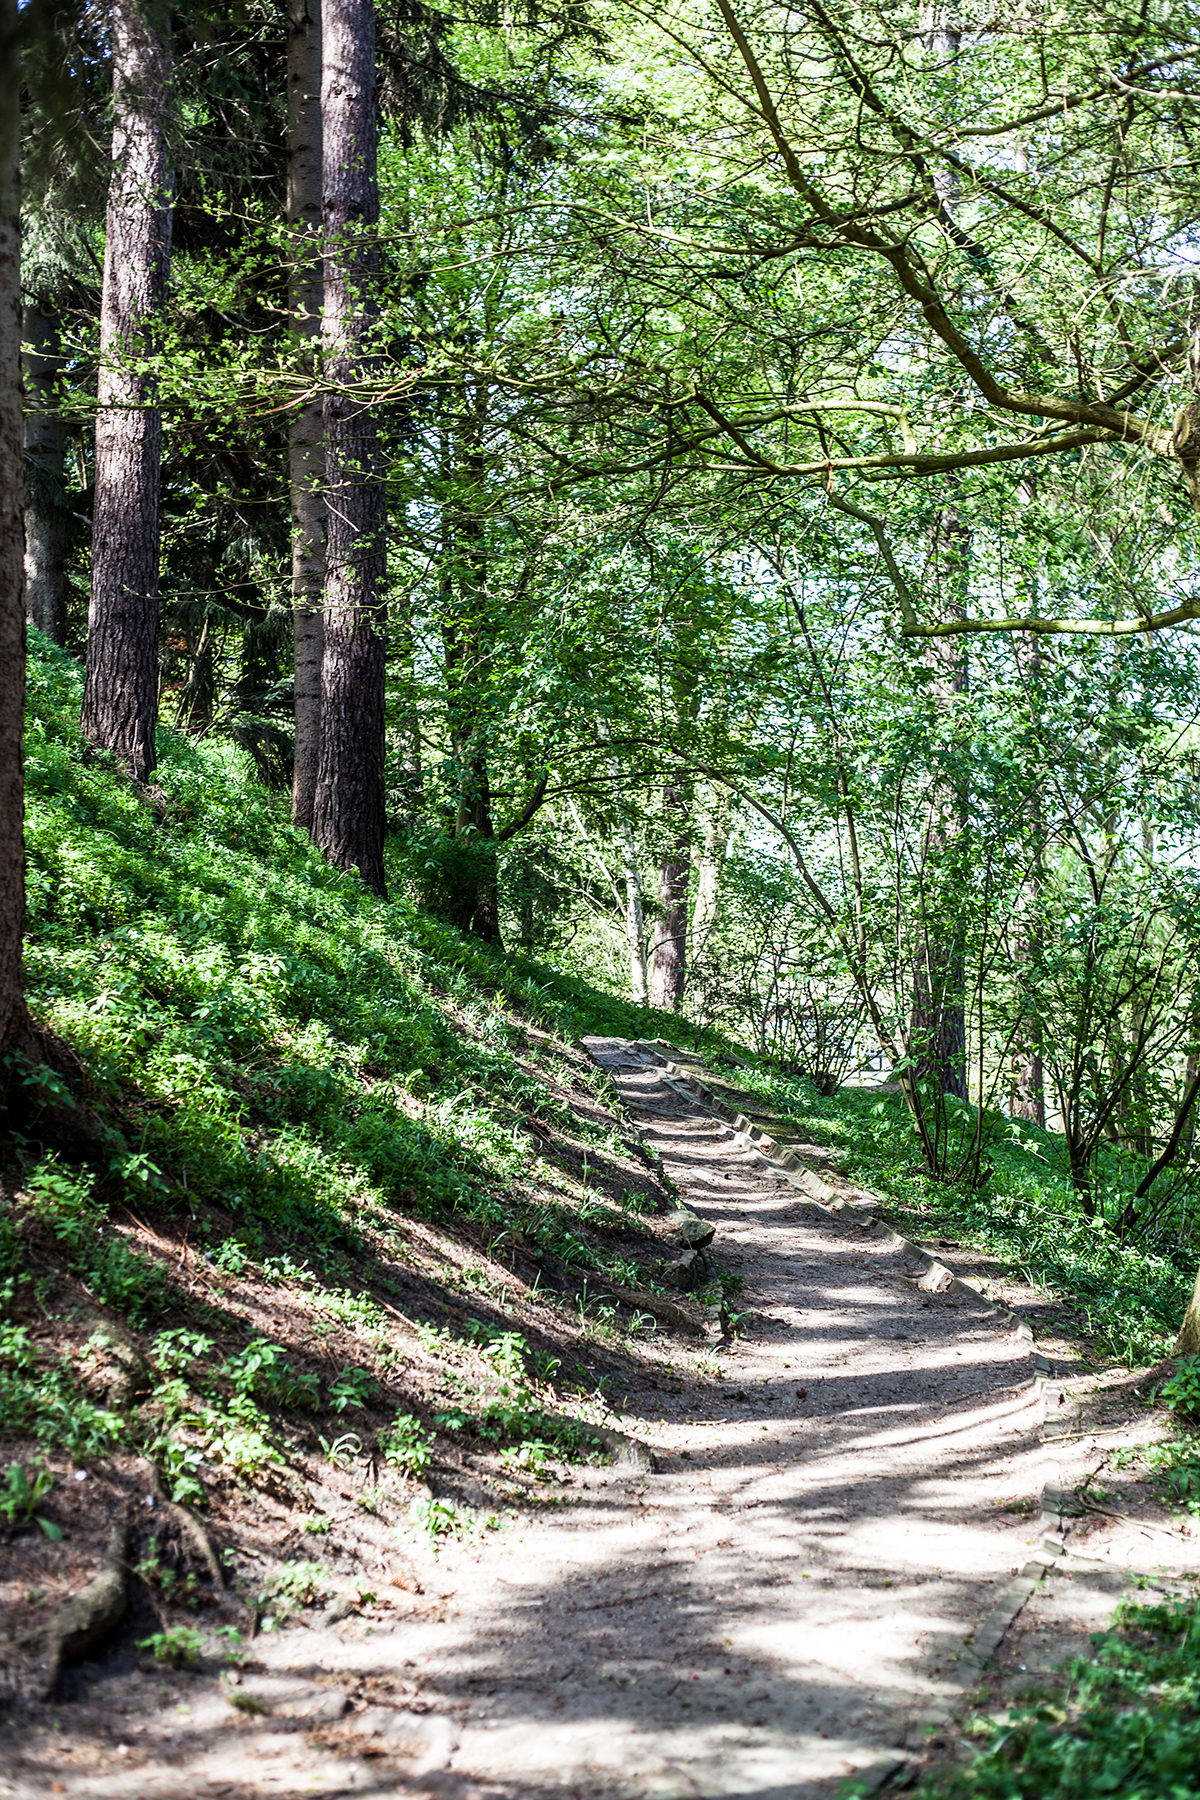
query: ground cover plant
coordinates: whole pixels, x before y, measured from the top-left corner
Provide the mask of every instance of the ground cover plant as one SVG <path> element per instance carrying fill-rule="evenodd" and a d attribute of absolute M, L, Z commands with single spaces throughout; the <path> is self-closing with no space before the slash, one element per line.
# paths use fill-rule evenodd
<path fill-rule="evenodd" d="M 1015 1712 L 1002 1726 L 979 1725 L 988 1740 L 962 1772 L 932 1785 L 932 1791 L 959 1800 L 1089 1800 L 1096 1795 L 1120 1795 L 1123 1800 L 1185 1800 L 1200 1790 L 1200 1603 L 1189 1597 L 1153 1605 L 1123 1602 L 1110 1629 L 1093 1635 L 1091 1653 L 1065 1667 L 1065 1689 L 1055 1701 Z"/>
<path fill-rule="evenodd" d="M 238 747 L 163 734 L 158 786 L 139 791 L 78 736 L 79 668 L 67 655 L 34 638 L 29 729 L 29 995 L 63 1073 L 37 1085 L 0 1205 L 0 1430 L 14 1451 L 5 1515 L 14 1529 L 52 1534 L 64 1466 L 118 1471 L 148 1458 L 165 1501 L 186 1507 L 229 1545 L 262 1494 L 299 1508 L 311 1541 L 342 1555 L 347 1531 L 305 1497 L 326 1480 L 354 1495 L 355 1519 L 410 1527 L 432 1543 L 494 1517 L 496 1496 L 536 1494 L 556 1469 L 610 1454 L 589 1427 L 608 1413 L 607 1386 L 658 1365 L 657 1318 L 558 1291 L 541 1262 L 655 1295 L 667 1242 L 655 1232 L 667 1189 L 603 1104 L 604 1080 L 564 1039 L 592 1025 L 638 1031 L 647 1017 L 536 964 L 501 957 L 398 899 L 385 905 L 319 859 Z M 137 1555 L 139 1578 L 160 1607 L 190 1610 L 212 1598 L 210 1579 L 189 1551 L 151 1537 Z M 300 1598 L 282 1575 L 272 1616 Z M 421 1495 L 435 1465 L 442 1493 Z"/>

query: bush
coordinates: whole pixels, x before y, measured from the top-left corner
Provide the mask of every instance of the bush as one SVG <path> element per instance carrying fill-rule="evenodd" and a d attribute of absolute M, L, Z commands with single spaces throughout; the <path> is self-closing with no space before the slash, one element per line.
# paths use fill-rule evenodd
<path fill-rule="evenodd" d="M 1190 1599 L 1151 1606 L 1124 1603 L 1116 1612 L 1113 1629 L 1093 1637 L 1093 1653 L 1068 1665 L 1069 1693 L 1058 1708 L 1046 1706 L 1014 1715 L 1008 1724 L 990 1731 L 989 1741 L 967 1769 L 939 1785 L 940 1792 L 957 1800 L 1092 1800 L 1101 1795 L 1121 1796 L 1121 1800 L 1193 1800 L 1200 1792 L 1200 1602 Z"/>

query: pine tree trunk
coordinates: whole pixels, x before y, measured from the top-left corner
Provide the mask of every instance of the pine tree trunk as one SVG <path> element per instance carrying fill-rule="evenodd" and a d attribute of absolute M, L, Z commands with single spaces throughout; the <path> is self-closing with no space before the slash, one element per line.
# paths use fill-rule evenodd
<path fill-rule="evenodd" d="M 69 512 L 65 496 L 66 429 L 61 413 L 58 383 L 63 363 L 59 318 L 51 307 L 30 303 L 24 310 L 23 332 L 26 349 L 23 356 L 26 407 L 25 430 L 25 598 L 27 619 L 55 643 L 63 645 L 66 633 L 65 555 Z"/>
<path fill-rule="evenodd" d="M 0 0 L 0 1052 L 28 1048 L 31 1034 L 23 996 L 22 947 L 24 920 L 23 760 L 25 666 L 24 547 L 22 518 L 24 457 L 21 378 L 19 127 L 20 80 L 17 49 L 18 8 L 16 0 Z"/>
<path fill-rule="evenodd" d="M 688 890 L 691 867 L 691 795 L 687 785 L 679 781 L 664 788 L 664 813 L 676 820 L 677 826 L 672 849 L 660 867 L 658 891 L 660 914 L 650 955 L 649 998 L 652 1007 L 674 1010 L 681 1004 L 686 982 L 686 954 L 688 919 Z"/>
<path fill-rule="evenodd" d="M 295 411 L 289 431 L 289 481 L 291 497 L 295 747 L 292 810 L 294 824 L 311 831 L 320 751 L 325 531 L 323 408 L 320 397 L 311 398 Z M 315 376 L 321 329 L 323 274 L 320 246 L 322 195 L 322 139 L 321 106 L 322 53 L 321 0 L 288 0 L 288 107 L 287 220 L 292 227 L 289 284 L 290 329 L 296 342 L 298 366 L 305 376 Z"/>
<path fill-rule="evenodd" d="M 313 823 L 313 839 L 336 867 L 357 870 L 372 891 L 385 895 L 384 866 L 385 491 L 378 435 L 371 404 L 351 389 L 371 376 L 377 304 L 377 222 L 375 21 L 372 0 L 324 0 L 322 99 L 323 143 L 323 227 L 325 246 L 324 370 L 335 391 L 326 394 L 324 413 L 327 497 L 327 526 L 321 746 Z"/>
<path fill-rule="evenodd" d="M 422 742 L 420 718 L 417 702 L 417 675 L 411 601 L 406 595 L 401 603 L 393 605 L 391 624 L 393 656 L 393 678 L 399 688 L 396 727 L 399 744 L 399 777 L 398 814 L 407 830 L 416 830 L 425 802 Z"/>
<path fill-rule="evenodd" d="M 158 705 L 158 612 L 161 415 L 155 403 L 156 383 L 144 364 L 155 348 L 166 299 L 172 230 L 172 180 L 166 138 L 173 59 L 167 14 L 133 0 L 116 0 L 109 10 L 113 48 L 113 161 L 108 198 L 101 320 L 91 585 L 83 731 L 97 747 L 116 753 L 137 781 L 148 781 L 156 765 L 155 733 Z"/>

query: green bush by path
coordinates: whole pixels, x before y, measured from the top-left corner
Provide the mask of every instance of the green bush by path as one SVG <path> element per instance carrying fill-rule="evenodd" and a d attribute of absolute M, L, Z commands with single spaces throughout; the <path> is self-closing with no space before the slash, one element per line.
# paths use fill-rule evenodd
<path fill-rule="evenodd" d="M 1200 1602 L 1190 1599 L 1151 1606 L 1125 1603 L 1116 1613 L 1113 1629 L 1092 1637 L 1093 1652 L 1067 1666 L 1068 1688 L 1061 1702 L 1014 1714 L 1010 1722 L 990 1731 L 987 1745 L 963 1772 L 933 1786 L 947 1800 L 1182 1800 L 1200 1797 Z"/>

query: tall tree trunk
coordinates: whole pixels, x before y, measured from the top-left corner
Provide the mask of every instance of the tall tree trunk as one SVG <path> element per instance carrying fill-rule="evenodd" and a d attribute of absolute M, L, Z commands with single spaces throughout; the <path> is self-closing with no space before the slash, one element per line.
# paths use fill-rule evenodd
<path fill-rule="evenodd" d="M 1042 1058 L 1025 1023 L 1021 1027 L 1014 1053 L 1009 1105 L 1010 1116 L 1044 1127 L 1046 1122 L 1044 1068 Z M 1014 946 L 1014 959 L 1030 961 L 1036 952 L 1028 942 L 1019 939 Z"/>
<path fill-rule="evenodd" d="M 934 1077 L 944 1094 L 967 1098 L 966 1059 L 965 959 L 962 933 L 938 904 L 936 918 L 924 922 L 925 934 L 916 974 L 913 1015 L 913 1039 L 919 1075 Z M 952 501 L 936 515 L 931 558 L 941 610 L 952 617 L 965 617 L 971 548 L 970 533 Z M 930 796 L 926 852 L 944 867 L 940 885 L 944 893 L 947 873 L 954 884 L 957 841 L 966 824 L 966 797 L 958 785 L 940 782 Z M 924 7 L 922 17 L 926 55 L 949 84 L 956 84 L 956 65 L 962 31 L 953 7 L 937 3 Z M 948 711 L 966 687 L 967 669 L 963 640 L 931 640 L 926 654 L 933 670 L 932 696 Z M 932 176 L 940 222 L 949 235 L 954 234 L 954 218 L 959 198 L 958 176 L 953 169 L 939 167 Z"/>
<path fill-rule="evenodd" d="M 24 544 L 22 519 L 24 462 L 21 375 L 19 112 L 18 0 L 0 0 L 0 1052 L 27 1049 L 31 1035 L 23 994 L 22 947 L 24 920 L 23 760 L 25 672 Z"/>
<path fill-rule="evenodd" d="M 1024 982 L 1026 995 L 1017 994 L 1022 1010 L 1014 1041 L 1009 1103 L 1010 1115 L 1045 1128 L 1045 1075 L 1036 1022 L 1029 1003 L 1031 978 L 1040 963 L 1043 944 L 1042 905 L 1044 874 L 1041 840 L 1044 828 L 1041 790 L 1036 787 L 1029 797 L 1035 843 L 1032 863 L 1024 894 L 1026 916 L 1013 941 L 1013 964 L 1019 990 Z M 1036 639 L 1028 655 L 1028 684 L 1035 725 L 1040 717 L 1041 685 L 1043 666 Z M 1025 485 L 1031 499 L 1035 490 L 1031 477 Z"/>
<path fill-rule="evenodd" d="M 155 402 L 156 383 L 144 365 L 155 347 L 167 293 L 172 225 L 172 182 L 166 135 L 173 53 L 166 10 L 139 0 L 116 0 L 109 10 L 113 49 L 113 163 L 108 197 L 101 319 L 91 586 L 83 731 L 93 743 L 124 760 L 135 780 L 147 781 L 156 767 L 155 733 L 158 705 L 158 613 L 161 414 Z"/>
<path fill-rule="evenodd" d="M 24 310 L 24 376 L 27 410 L 25 422 L 25 598 L 27 619 L 55 643 L 63 645 L 66 634 L 65 558 L 68 512 L 65 491 L 66 430 L 62 416 L 59 384 L 63 363 L 59 317 L 50 304 L 30 303 Z"/>
<path fill-rule="evenodd" d="M 441 564 L 439 583 L 446 680 L 446 716 L 457 804 L 448 822 L 456 844 L 447 916 L 459 929 L 471 931 L 488 942 L 501 947 L 496 833 L 492 814 L 489 767 L 491 700 L 488 691 L 490 635 L 489 547 L 483 513 L 488 468 L 482 452 L 487 396 L 483 385 L 463 392 L 460 431 L 442 434 L 442 469 L 447 492 L 442 514 Z"/>
<path fill-rule="evenodd" d="M 676 1010 L 682 1002 L 686 981 L 687 961 L 688 893 L 691 865 L 692 793 L 688 781 L 680 780 L 666 785 L 663 796 L 664 814 L 676 824 L 672 847 L 660 866 L 658 888 L 660 912 L 650 953 L 649 986 L 649 1003 L 656 1008 Z"/>
<path fill-rule="evenodd" d="M 1191 1299 L 1185 1313 L 1174 1348 L 1175 1356 L 1193 1356 L 1200 1355 L 1200 1272 L 1198 1272 Z"/>
<path fill-rule="evenodd" d="M 320 397 L 311 397 L 293 413 L 289 433 L 289 482 L 291 498 L 295 748 L 291 818 L 301 828 L 311 831 L 320 752 L 325 546 L 323 407 Z M 322 133 L 321 110 L 322 60 L 321 0 L 288 0 L 288 72 L 287 219 L 290 226 L 289 325 L 296 344 L 298 367 L 315 381 L 323 299 L 323 273 L 320 243 L 322 206 Z"/>
<path fill-rule="evenodd" d="M 399 816 L 408 831 L 415 830 L 420 820 L 425 800 L 420 715 L 417 702 L 417 678 L 411 596 L 406 594 L 393 608 L 392 627 L 394 681 L 398 675 L 399 710 L 396 722 L 399 745 Z"/>
<path fill-rule="evenodd" d="M 712 796 L 712 805 L 706 816 L 703 842 L 698 861 L 696 892 L 693 910 L 690 954 L 692 966 L 703 955 L 716 923 L 720 899 L 720 885 L 728 848 L 730 798 L 727 790 L 722 789 Z"/>
<path fill-rule="evenodd" d="M 618 806 L 620 839 L 625 893 L 625 925 L 630 964 L 631 997 L 636 1005 L 647 1005 L 649 1000 L 644 904 L 637 844 L 632 821 L 622 801 L 622 774 L 616 756 L 610 758 L 610 770 Z"/>
<path fill-rule="evenodd" d="M 384 829 L 385 531 L 386 505 L 382 461 L 372 406 L 355 387 L 370 377 L 375 360 L 378 213 L 375 24 L 373 0 L 324 0 L 322 76 L 323 168 L 323 226 L 325 245 L 324 369 L 332 390 L 324 403 L 327 522 L 321 745 L 313 821 L 313 839 L 337 868 L 356 869 L 373 892 L 386 895 L 383 862 Z"/>
<path fill-rule="evenodd" d="M 935 1078 L 944 1093 L 967 1099 L 966 1062 L 965 958 L 962 932 L 955 919 L 967 817 L 967 797 L 959 777 L 936 779 L 929 796 L 925 846 L 926 865 L 936 888 L 923 921 L 924 935 L 917 961 L 914 995 L 912 1040 L 920 1076 Z M 952 616 L 965 617 L 971 534 L 953 507 L 946 507 L 936 517 L 933 556 L 943 608 Z M 929 689 L 937 706 L 950 712 L 967 686 L 967 663 L 962 639 L 932 640 L 926 655 L 935 673 Z"/>

